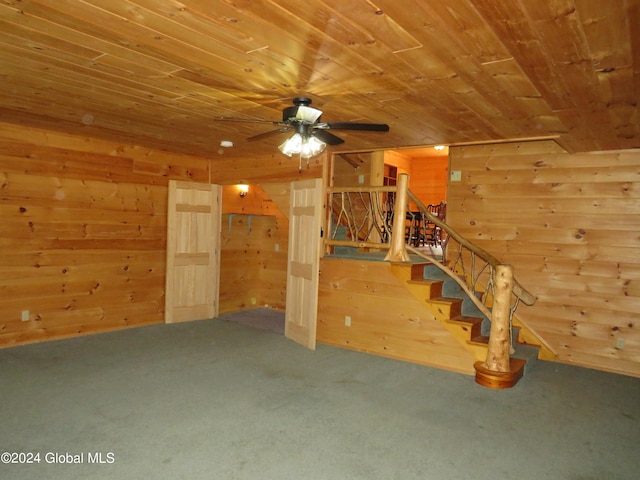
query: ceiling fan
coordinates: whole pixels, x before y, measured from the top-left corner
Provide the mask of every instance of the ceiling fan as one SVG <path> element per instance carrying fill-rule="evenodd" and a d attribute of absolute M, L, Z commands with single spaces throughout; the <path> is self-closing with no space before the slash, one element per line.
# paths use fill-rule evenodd
<path fill-rule="evenodd" d="M 251 119 L 242 119 L 227 117 L 221 117 L 217 120 L 269 123 L 281 128 L 253 136 L 247 139 L 251 141 L 260 140 L 283 132 L 294 131 L 293 135 L 278 147 L 287 156 L 299 155 L 301 159 L 306 158 L 308 163 L 310 158 L 322 152 L 327 145 L 339 145 L 345 141 L 327 130 L 354 130 L 384 132 L 389 131 L 389 126 L 385 124 L 349 122 L 321 122 L 321 116 L 323 112 L 311 106 L 312 100 L 305 97 L 298 97 L 293 99 L 293 106 L 285 107 L 282 114 L 282 121 L 274 121 Z"/>

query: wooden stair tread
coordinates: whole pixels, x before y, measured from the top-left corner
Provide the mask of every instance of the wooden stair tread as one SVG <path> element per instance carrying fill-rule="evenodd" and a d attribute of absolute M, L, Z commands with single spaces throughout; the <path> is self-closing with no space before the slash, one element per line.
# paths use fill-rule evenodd
<path fill-rule="evenodd" d="M 444 282 L 440 280 L 416 279 L 411 279 L 406 281 L 408 282 L 406 283 L 415 284 L 431 285 L 434 284 L 441 284 Z"/>
<path fill-rule="evenodd" d="M 434 303 L 451 304 L 462 303 L 464 299 L 452 297 L 437 297 L 429 300 Z"/>
<path fill-rule="evenodd" d="M 450 322 L 454 322 L 462 324 L 474 325 L 481 324 L 483 320 L 482 318 L 478 317 L 463 315 L 459 315 L 449 320 Z"/>

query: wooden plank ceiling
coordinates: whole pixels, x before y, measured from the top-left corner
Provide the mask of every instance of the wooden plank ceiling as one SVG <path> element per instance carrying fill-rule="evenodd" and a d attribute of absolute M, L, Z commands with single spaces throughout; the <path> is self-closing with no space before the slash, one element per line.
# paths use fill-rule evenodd
<path fill-rule="evenodd" d="M 0 120 L 216 158 L 273 153 L 287 133 L 248 143 L 247 138 L 276 128 L 268 123 L 220 122 L 216 117 L 238 117 L 280 121 L 281 111 L 296 96 L 310 96 L 314 106 L 324 111 L 323 121 L 383 122 L 391 125 L 390 133 L 334 132 L 347 141 L 333 151 L 353 151 L 438 144 L 457 144 L 535 138 L 554 138 L 569 151 L 592 151 L 640 147 L 640 0 L 321 0 L 0 0 Z M 234 142 L 233 149 L 219 147 L 222 139 Z"/>

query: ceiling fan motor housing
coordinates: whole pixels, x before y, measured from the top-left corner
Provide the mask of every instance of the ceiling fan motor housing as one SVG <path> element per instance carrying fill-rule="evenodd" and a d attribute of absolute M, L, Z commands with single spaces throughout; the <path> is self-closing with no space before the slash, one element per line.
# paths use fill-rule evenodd
<path fill-rule="evenodd" d="M 298 97 L 293 99 L 294 106 L 287 107 L 283 109 L 282 121 L 286 123 L 287 121 L 295 120 L 297 116 L 298 108 L 302 106 L 306 107 L 310 107 L 312 101 L 310 98 L 302 97 Z M 320 122 L 320 117 L 318 117 L 317 122 Z"/>

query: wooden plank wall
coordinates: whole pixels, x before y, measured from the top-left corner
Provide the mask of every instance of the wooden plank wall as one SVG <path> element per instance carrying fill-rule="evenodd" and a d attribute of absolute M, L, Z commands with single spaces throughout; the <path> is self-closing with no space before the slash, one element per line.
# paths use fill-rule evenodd
<path fill-rule="evenodd" d="M 5 346 L 163 322 L 167 205 L 167 183 L 169 178 L 202 181 L 208 180 L 208 163 L 148 150 L 89 139 L 3 125 L 0 129 L 0 218 L 0 244 L 3 252 L 0 273 L 0 345 Z M 28 321 L 21 321 L 23 311 L 28 311 Z"/>
<path fill-rule="evenodd" d="M 431 155 L 425 152 L 425 156 L 412 158 L 412 168 L 409 188 L 424 204 L 438 204 L 447 199 L 448 171 L 448 156 L 444 155 Z M 426 152 L 430 150 L 426 148 Z"/>
<path fill-rule="evenodd" d="M 289 183 L 283 184 L 266 184 L 262 185 L 252 184 L 248 185 L 248 191 L 245 197 L 240 197 L 238 185 L 228 185 L 223 187 L 222 211 L 227 214 L 231 213 L 249 215 L 265 215 L 286 218 L 288 211 L 284 212 L 281 208 L 288 208 L 288 199 Z M 287 198 L 287 204 L 281 205 L 277 200 L 282 189 Z"/>
<path fill-rule="evenodd" d="M 327 158 L 326 153 L 311 160 L 309 167 L 304 163 L 302 170 L 298 170 L 298 160 L 294 158 L 289 158 L 280 154 L 272 154 L 243 159 L 225 159 L 223 155 L 211 161 L 211 182 L 223 185 L 227 185 L 243 183 L 249 184 L 276 183 L 288 182 L 323 177 L 323 165 Z"/>
<path fill-rule="evenodd" d="M 448 165 L 449 161 L 447 155 L 433 155 L 433 148 L 424 148 L 424 154 L 420 155 L 416 154 L 416 150 L 412 149 L 412 153 L 411 158 L 404 154 L 402 150 L 392 151 L 385 152 L 384 159 L 385 163 L 398 166 L 398 174 L 403 173 L 409 174 L 409 189 L 426 205 L 439 203 L 446 200 L 447 196 L 448 172 Z"/>
<path fill-rule="evenodd" d="M 567 154 L 551 141 L 486 146 L 456 147 L 450 151 L 451 170 L 462 170 L 462 181 L 449 183 L 448 222 L 465 236 L 504 261 L 513 264 L 517 279 L 539 299 L 533 307 L 520 306 L 517 313 L 559 352 L 558 361 L 634 376 L 640 375 L 640 150 L 577 154 Z"/>
<path fill-rule="evenodd" d="M 474 374 L 474 357 L 461 346 L 457 341 L 421 302 L 417 300 L 391 271 L 391 265 L 387 262 L 370 262 L 326 257 L 321 259 L 317 332 L 317 342 L 389 357 L 467 374 Z"/>
<path fill-rule="evenodd" d="M 356 168 L 339 156 L 333 157 L 333 164 L 331 185 L 337 187 L 355 186 L 360 184 L 365 185 L 371 185 L 371 172 L 372 164 L 371 153 L 364 153 L 357 155 L 357 161 L 352 161 L 359 167 Z M 362 178 L 362 183 L 358 182 Z"/>
<path fill-rule="evenodd" d="M 247 196 L 240 199 L 236 186 L 223 187 L 223 204 L 221 266 L 220 313 L 225 313 L 259 307 L 267 307 L 284 311 L 286 300 L 286 284 L 288 241 L 288 220 L 260 185 L 250 185 Z"/>
<path fill-rule="evenodd" d="M 2 250 L 0 266 L 0 347 L 74 336 L 162 322 L 164 315 L 164 284 L 166 261 L 167 184 L 169 179 L 204 182 L 214 176 L 208 159 L 174 154 L 146 148 L 0 123 L 0 246 Z M 272 284 L 263 282 L 259 297 L 266 303 L 277 306 L 283 297 L 279 280 Z M 274 261 L 261 261 L 256 267 L 265 276 L 272 270 L 276 277 L 287 271 L 276 257 Z M 257 220 L 253 227 L 272 234 L 285 247 L 287 240 L 280 240 L 282 226 L 263 228 Z M 235 161 L 236 168 L 243 172 L 254 169 L 258 158 Z M 268 177 L 281 168 L 279 159 L 271 167 L 268 158 L 261 160 Z M 242 181 L 228 172 L 217 177 L 230 185 Z M 310 175 L 313 170 L 299 172 L 294 164 L 291 177 L 298 178 Z M 260 208 L 273 214 L 273 208 L 262 201 Z M 29 320 L 21 321 L 23 311 L 28 311 Z M 267 244 L 273 246 L 274 239 L 269 238 Z"/>
<path fill-rule="evenodd" d="M 384 164 L 392 165 L 397 167 L 397 175 L 404 173 L 408 174 L 411 178 L 412 175 L 413 163 L 411 158 L 400 151 L 385 151 L 383 157 Z"/>

